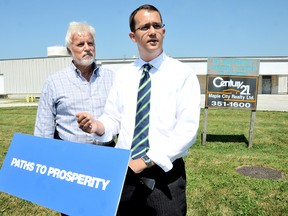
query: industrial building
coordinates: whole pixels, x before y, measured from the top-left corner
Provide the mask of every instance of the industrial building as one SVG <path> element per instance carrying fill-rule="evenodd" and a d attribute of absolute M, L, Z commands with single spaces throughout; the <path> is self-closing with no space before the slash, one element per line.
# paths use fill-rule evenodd
<path fill-rule="evenodd" d="M 71 58 L 66 53 L 65 49 L 61 49 L 57 48 L 56 51 L 51 47 L 47 49 L 48 53 L 47 57 L 36 58 L 8 59 L 0 60 L 0 94 L 2 97 L 17 98 L 26 97 L 27 95 L 31 95 L 35 97 L 39 97 L 43 85 L 49 74 L 60 70 L 65 67 L 71 62 Z M 288 86 L 288 57 L 236 57 L 234 58 L 247 59 L 256 59 L 260 60 L 259 73 L 258 94 L 273 94 L 271 95 L 280 94 L 287 94 Z M 207 68 L 207 58 L 176 58 L 183 62 L 193 69 L 197 75 L 201 86 L 201 93 L 205 95 Z M 128 59 L 105 59 L 97 60 L 97 63 L 116 72 L 121 67 L 134 61 L 135 59 L 132 58 Z"/>

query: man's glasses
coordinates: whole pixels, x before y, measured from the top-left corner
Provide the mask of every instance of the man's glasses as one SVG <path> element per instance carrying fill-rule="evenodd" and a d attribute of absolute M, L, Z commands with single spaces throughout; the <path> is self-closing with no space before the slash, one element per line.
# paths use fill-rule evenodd
<path fill-rule="evenodd" d="M 165 25 L 166 24 L 158 23 L 148 23 L 146 24 L 141 26 L 135 29 L 134 32 L 138 31 L 136 30 L 144 31 L 142 32 L 148 31 L 151 27 L 152 25 L 154 29 L 157 30 L 162 29 Z"/>

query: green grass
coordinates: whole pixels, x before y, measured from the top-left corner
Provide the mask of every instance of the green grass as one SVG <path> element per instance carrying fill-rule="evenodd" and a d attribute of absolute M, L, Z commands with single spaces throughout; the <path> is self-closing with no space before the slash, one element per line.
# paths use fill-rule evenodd
<path fill-rule="evenodd" d="M 288 112 L 271 112 L 257 111 L 253 139 L 253 145 L 250 149 L 245 142 L 249 137 L 250 119 L 251 111 L 231 109 L 209 109 L 208 115 L 207 134 L 207 141 L 205 147 L 201 143 L 201 133 L 203 129 L 203 119 L 204 109 L 201 113 L 201 118 L 200 129 L 197 141 L 189 151 L 189 155 L 185 158 L 187 171 L 187 188 L 188 216 L 201 215 L 261 215 L 265 216 L 272 215 L 288 215 L 288 182 L 287 178 L 288 170 Z M 0 108 L 0 166 L 3 162 L 14 132 L 17 132 L 29 134 L 33 133 L 36 111 L 36 107 L 17 107 L 15 108 Z M 0 215 L 59 215 L 58 213 L 29 202 L 4 193 L 0 193 Z M 236 172 L 236 168 L 246 165 L 254 165 L 267 167 L 276 169 L 282 172 L 283 178 L 279 180 L 259 179 L 243 176 Z"/>

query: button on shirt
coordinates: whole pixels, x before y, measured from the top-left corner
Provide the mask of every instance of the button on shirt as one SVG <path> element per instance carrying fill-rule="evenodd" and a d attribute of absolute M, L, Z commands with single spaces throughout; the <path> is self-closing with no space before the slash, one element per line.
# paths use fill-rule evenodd
<path fill-rule="evenodd" d="M 200 88 L 198 80 L 195 73 L 186 65 L 175 59 L 168 57 L 164 52 L 150 63 L 153 67 L 150 71 L 151 85 L 149 140 L 150 148 L 146 154 L 159 166 L 166 172 L 170 170 L 173 166 L 172 162 L 177 159 L 187 155 L 189 147 L 195 142 L 199 125 L 200 111 Z M 107 101 L 104 113 L 99 119 L 105 125 L 105 134 L 102 136 L 108 136 L 119 133 L 118 140 L 116 146 L 117 148 L 130 149 L 132 144 L 135 121 L 137 94 L 140 77 L 145 63 L 143 60 L 139 59 L 133 63 L 126 67 L 121 68 L 116 74 L 116 78 Z"/>
<path fill-rule="evenodd" d="M 105 104 L 107 98 L 114 79 L 114 73 L 111 71 L 102 67 L 96 67 L 95 63 L 95 68 L 89 82 L 82 76 L 80 71 L 79 71 L 72 62 L 68 67 L 61 71 L 52 74 L 48 78 L 43 87 L 39 102 L 36 120 L 34 135 L 44 137 L 53 138 L 55 128 L 55 124 L 57 124 L 57 130 L 61 139 L 69 141 L 84 143 L 94 143 L 111 141 L 112 137 L 107 137 L 108 140 L 104 140 L 100 137 L 83 132 L 78 126 L 76 115 L 79 112 L 87 112 L 91 114 L 97 119 L 103 112 Z"/>

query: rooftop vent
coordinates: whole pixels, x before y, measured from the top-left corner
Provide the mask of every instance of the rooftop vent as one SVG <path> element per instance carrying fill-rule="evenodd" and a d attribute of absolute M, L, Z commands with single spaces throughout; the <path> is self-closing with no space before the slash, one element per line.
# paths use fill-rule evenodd
<path fill-rule="evenodd" d="M 48 47 L 47 50 L 47 56 L 50 57 L 65 56 L 69 56 L 69 55 L 67 51 L 66 47 L 60 46 L 50 46 L 52 47 Z"/>

